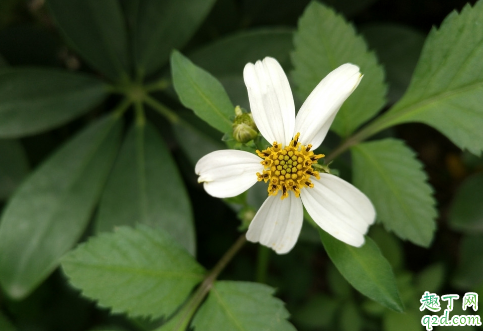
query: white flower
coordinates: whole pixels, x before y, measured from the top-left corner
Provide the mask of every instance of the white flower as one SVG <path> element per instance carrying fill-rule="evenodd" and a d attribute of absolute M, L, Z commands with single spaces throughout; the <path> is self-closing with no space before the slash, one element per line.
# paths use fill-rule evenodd
<path fill-rule="evenodd" d="M 333 175 L 315 171 L 311 166 L 324 155 L 316 155 L 311 151 L 321 145 L 340 107 L 358 85 L 362 77 L 357 66 L 348 63 L 339 67 L 327 75 L 318 85 L 303 104 L 296 118 L 293 98 L 288 80 L 280 65 L 275 59 L 268 57 L 262 61 L 258 61 L 254 64 L 248 63 L 244 70 L 244 79 L 247 86 L 252 116 L 261 134 L 274 145 L 266 150 L 257 152 L 258 156 L 244 151 L 234 150 L 223 150 L 210 153 L 199 160 L 195 167 L 195 171 L 207 192 L 214 197 L 223 198 L 232 197 L 242 193 L 258 181 L 270 182 L 268 188 L 269 195 L 253 219 L 246 235 L 249 241 L 258 242 L 273 249 L 279 254 L 287 253 L 293 248 L 299 236 L 303 221 L 303 205 L 316 223 L 324 230 L 336 238 L 348 244 L 358 247 L 364 243 L 364 234 L 375 219 L 375 210 L 369 199 L 351 184 Z"/>

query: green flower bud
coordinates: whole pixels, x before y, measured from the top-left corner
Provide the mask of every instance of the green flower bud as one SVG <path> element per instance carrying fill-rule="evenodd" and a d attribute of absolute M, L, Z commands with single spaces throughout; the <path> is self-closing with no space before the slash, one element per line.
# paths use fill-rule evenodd
<path fill-rule="evenodd" d="M 255 124 L 251 113 L 247 113 L 242 110 L 240 106 L 236 106 L 235 111 L 236 116 L 232 125 L 233 131 L 233 138 L 237 141 L 241 143 L 246 143 L 256 138 L 258 134 L 258 130 Z"/>

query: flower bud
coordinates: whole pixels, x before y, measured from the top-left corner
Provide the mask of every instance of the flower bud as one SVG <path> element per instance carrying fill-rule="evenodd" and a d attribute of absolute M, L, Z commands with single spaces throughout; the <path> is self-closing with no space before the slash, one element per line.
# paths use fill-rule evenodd
<path fill-rule="evenodd" d="M 235 111 L 236 116 L 232 125 L 233 131 L 233 138 L 237 141 L 241 143 L 246 143 L 256 138 L 258 134 L 258 130 L 255 124 L 251 113 L 247 113 L 242 110 L 240 106 L 236 106 Z"/>

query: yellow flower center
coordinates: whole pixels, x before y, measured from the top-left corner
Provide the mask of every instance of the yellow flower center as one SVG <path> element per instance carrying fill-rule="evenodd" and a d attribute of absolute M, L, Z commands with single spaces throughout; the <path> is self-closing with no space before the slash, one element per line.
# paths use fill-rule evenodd
<path fill-rule="evenodd" d="M 311 175 L 320 180 L 319 173 L 312 168 L 312 165 L 317 163 L 317 160 L 326 156 L 322 154 L 315 155 L 311 149 L 312 145 L 302 146 L 298 141 L 300 133 L 297 133 L 287 147 L 283 148 L 275 141 L 272 146 L 262 151 L 257 150 L 257 155 L 264 159 L 261 163 L 265 168 L 262 174 L 257 173 L 258 181 L 270 182 L 268 189 L 268 195 L 277 195 L 278 191 L 282 190 L 282 195 L 281 200 L 287 197 L 290 190 L 294 191 L 296 197 L 299 197 L 301 188 L 306 187 L 312 188 L 313 184 L 310 179 Z"/>

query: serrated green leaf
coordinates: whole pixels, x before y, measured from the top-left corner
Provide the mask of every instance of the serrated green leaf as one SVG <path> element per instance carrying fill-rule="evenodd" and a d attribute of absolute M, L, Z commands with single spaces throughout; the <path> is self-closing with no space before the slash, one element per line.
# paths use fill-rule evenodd
<path fill-rule="evenodd" d="M 130 72 L 129 63 L 129 54 L 127 46 L 127 36 L 124 19 L 120 5 L 118 0 L 71 0 L 67 1 L 63 0 L 48 0 L 47 5 L 57 25 L 60 29 L 65 39 L 90 65 L 104 74 L 113 80 L 119 80 L 121 76 L 125 76 Z"/>
<path fill-rule="evenodd" d="M 453 229 L 471 234 L 483 231 L 483 204 L 480 202 L 483 201 L 483 174 L 479 173 L 467 178 L 460 187 L 455 195 L 450 208 L 449 217 L 449 224 Z"/>
<path fill-rule="evenodd" d="M 401 141 L 394 139 L 386 139 L 377 141 L 364 143 L 352 147 L 353 167 L 353 179 L 355 185 L 370 198 L 376 209 L 378 219 L 382 221 L 386 229 L 391 230 L 402 239 L 406 239 L 420 246 L 428 247 L 432 241 L 436 225 L 435 220 L 437 213 L 435 209 L 435 201 L 432 195 L 432 189 L 427 182 L 427 177 L 423 170 L 421 162 L 416 159 L 414 152 Z"/>
<path fill-rule="evenodd" d="M 186 298 L 194 286 L 203 279 L 204 269 L 177 243 L 170 236 L 160 229 L 152 229 L 142 225 L 135 229 L 124 227 L 117 228 L 114 233 L 103 233 L 81 245 L 62 259 L 62 267 L 73 285 L 81 290 L 84 295 L 97 301 L 101 307 L 109 307 L 115 313 L 126 313 L 131 316 L 149 316 L 154 318 L 162 316 L 169 316 Z"/>
<path fill-rule="evenodd" d="M 292 60 L 294 67 L 293 78 L 297 86 L 297 91 L 304 100 L 321 80 L 329 73 L 341 65 L 349 62 L 359 66 L 364 77 L 357 88 L 342 106 L 335 119 L 331 129 L 341 136 L 346 137 L 366 121 L 372 117 L 384 106 L 386 89 L 384 82 L 384 71 L 378 64 L 374 53 L 368 51 L 367 46 L 363 38 L 357 35 L 352 25 L 348 23 L 331 9 L 315 1 L 309 4 L 299 22 L 297 31 L 294 37 L 295 50 L 292 54 Z"/>
<path fill-rule="evenodd" d="M 378 247 L 370 238 L 366 236 L 365 243 L 362 247 L 358 248 L 348 245 L 336 239 L 322 230 L 319 230 L 322 242 L 330 258 L 339 271 L 350 284 L 361 293 L 387 307 L 393 310 L 400 312 L 404 310 L 403 304 L 400 298 L 393 272 L 391 267 L 387 260 L 383 257 Z"/>
<path fill-rule="evenodd" d="M 276 58 L 283 68 L 287 71 L 292 68 L 289 55 L 293 47 L 292 42 L 293 32 L 291 29 L 279 28 L 263 29 L 246 31 L 237 33 L 218 40 L 194 52 L 189 55 L 190 59 L 209 72 L 217 78 L 223 85 L 229 97 L 237 104 L 249 110 L 249 102 L 243 78 L 243 70 L 245 65 L 249 62 L 253 63 L 268 56 Z"/>
<path fill-rule="evenodd" d="M 49 69 L 21 69 L 7 68 L 0 71 L 0 138 L 13 138 L 38 133 L 61 125 L 81 115 L 100 102 L 108 94 L 105 84 L 93 77 L 82 74 Z"/>
<path fill-rule="evenodd" d="M 130 130 L 124 142 L 101 200 L 96 227 L 98 231 L 109 231 L 118 226 L 123 225 L 133 226 L 137 223 L 145 224 L 153 228 L 161 228 L 169 234 L 192 254 L 195 254 L 195 237 L 190 202 L 182 180 L 176 166 L 165 144 L 157 131 L 149 122 L 143 125 L 134 125 Z"/>
<path fill-rule="evenodd" d="M 368 43 L 370 48 L 375 50 L 380 63 L 384 66 L 389 86 L 388 97 L 390 103 L 394 103 L 401 98 L 409 85 L 413 73 L 419 58 L 425 39 L 425 35 L 421 32 L 410 27 L 398 24 L 390 23 L 375 23 L 362 28 L 361 31 Z"/>
<path fill-rule="evenodd" d="M 480 26 L 483 22 L 483 1 L 478 1 L 473 7 L 466 5 L 460 14 L 454 11 L 448 15 L 439 29 L 433 28 L 427 39 L 410 85 L 404 97 L 391 109 L 381 117 L 379 129 L 406 122 L 421 122 L 434 127 L 445 135 L 461 148 L 478 155 L 483 149 L 483 109 L 481 105 L 483 101 L 483 73 L 481 61 L 483 54 L 483 30 Z"/>
<path fill-rule="evenodd" d="M 459 252 L 460 261 L 452 281 L 454 286 L 460 289 L 474 289 L 482 285 L 483 285 L 483 235 L 478 235 L 476 236 L 465 236 L 461 242 L 461 246 Z"/>
<path fill-rule="evenodd" d="M 171 51 L 183 47 L 189 40 L 208 14 L 216 0 L 135 0 L 131 6 L 136 7 L 136 16 L 133 22 L 133 28 L 134 52 L 137 66 L 139 71 L 147 75 L 151 74 L 158 69 L 168 61 Z"/>
<path fill-rule="evenodd" d="M 85 229 L 104 184 L 116 154 L 120 139 L 121 123 L 112 117 L 108 117 L 90 126 L 69 141 L 48 159 L 24 181 L 8 203 L 4 211 L 0 225 L 0 282 L 5 291 L 14 298 L 24 298 L 58 266 L 60 257 L 75 244 Z"/>
<path fill-rule="evenodd" d="M 200 308 L 193 319 L 192 325 L 196 331 L 204 331 L 221 330 L 225 331 L 256 330 L 277 331 L 296 330 L 286 319 L 290 316 L 285 308 L 283 302 L 278 299 L 273 297 L 274 289 L 266 285 L 257 283 L 228 281 L 219 281 L 214 284 L 206 301 Z"/>
<path fill-rule="evenodd" d="M 173 79 L 174 87 L 183 105 L 188 108 L 194 111 L 196 115 L 213 127 L 224 133 L 232 131 L 232 122 L 229 118 L 234 116 L 234 107 L 221 84 L 209 73 L 193 64 L 191 61 L 175 50 L 171 56 L 171 68 Z"/>
<path fill-rule="evenodd" d="M 21 182 L 27 174 L 29 170 L 29 164 L 23 148 L 20 142 L 16 140 L 0 140 L 0 199 L 3 199 L 9 196 Z"/>

